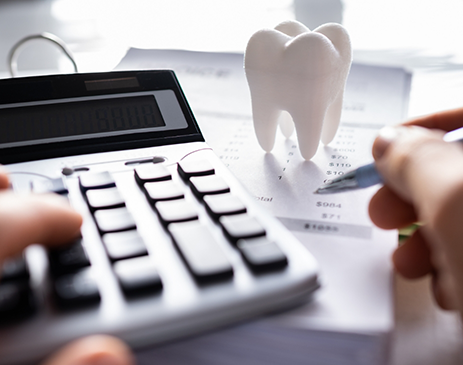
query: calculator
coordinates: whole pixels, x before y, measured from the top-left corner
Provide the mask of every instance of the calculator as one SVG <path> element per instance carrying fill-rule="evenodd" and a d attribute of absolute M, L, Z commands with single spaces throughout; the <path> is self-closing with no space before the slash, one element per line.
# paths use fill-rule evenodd
<path fill-rule="evenodd" d="M 46 249 L 39 245 L 30 246 L 20 257 L 7 259 L 0 268 L 0 364 L 24 364 L 36 362 L 69 341 L 89 334 L 102 333 L 118 336 L 133 348 L 157 345 L 285 309 L 307 301 L 319 286 L 317 262 L 304 246 L 276 219 L 268 214 L 237 180 L 206 143 L 173 71 L 167 70 L 147 70 L 31 77 L 0 80 L 0 161 L 10 173 L 11 188 L 18 193 L 33 194 L 53 193 L 62 195 L 83 217 L 80 237 L 58 248 Z"/>

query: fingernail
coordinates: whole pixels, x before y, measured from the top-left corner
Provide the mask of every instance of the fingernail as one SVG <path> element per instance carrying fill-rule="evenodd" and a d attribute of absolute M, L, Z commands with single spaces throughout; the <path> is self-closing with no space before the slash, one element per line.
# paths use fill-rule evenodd
<path fill-rule="evenodd" d="M 381 158 L 389 146 L 399 135 L 403 133 L 406 127 L 398 126 L 388 126 L 381 129 L 373 145 L 372 152 L 375 159 Z"/>

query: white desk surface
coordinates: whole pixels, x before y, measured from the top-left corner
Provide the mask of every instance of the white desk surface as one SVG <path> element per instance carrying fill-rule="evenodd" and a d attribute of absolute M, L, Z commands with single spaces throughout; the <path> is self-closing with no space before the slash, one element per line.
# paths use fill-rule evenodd
<path fill-rule="evenodd" d="M 463 24 L 460 20 L 463 12 L 463 3 L 459 0 L 423 1 L 398 0 L 299 0 L 252 0 L 215 1 L 211 0 L 134 1 L 92 0 L 0 0 L 0 75 L 7 71 L 6 61 L 9 49 L 22 37 L 47 31 L 56 34 L 66 42 L 75 56 L 81 71 L 103 71 L 113 69 L 129 46 L 145 48 L 171 48 L 210 51 L 243 51 L 249 36 L 262 27 L 272 27 L 282 20 L 296 17 L 313 29 L 314 25 L 330 21 L 342 21 L 350 32 L 356 61 L 407 67 L 414 72 L 409 112 L 410 116 L 461 106 L 461 96 L 463 89 L 463 43 L 455 42 L 457 34 L 463 34 Z M 440 310 L 434 305 L 429 289 L 429 278 L 410 282 L 397 277 L 395 286 L 396 294 L 396 322 L 391 351 L 391 365 L 454 365 L 463 363 L 463 335 L 458 315 Z M 25 49 L 18 62 L 20 70 L 47 69 L 71 71 L 71 65 L 54 47 L 38 41 Z"/>

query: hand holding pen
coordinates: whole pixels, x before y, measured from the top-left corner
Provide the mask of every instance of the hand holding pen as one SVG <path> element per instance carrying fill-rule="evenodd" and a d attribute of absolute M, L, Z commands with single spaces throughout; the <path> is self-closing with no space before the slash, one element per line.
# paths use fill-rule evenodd
<path fill-rule="evenodd" d="M 400 127 L 383 129 L 373 145 L 373 154 L 376 168 L 385 185 L 379 189 L 370 202 L 369 211 L 373 223 L 384 229 L 393 229 L 405 227 L 417 221 L 422 224 L 403 245 L 397 248 L 393 256 L 393 263 L 398 272 L 408 278 L 416 278 L 431 274 L 433 281 L 432 287 L 437 303 L 444 308 L 458 309 L 463 317 L 463 145 L 459 143 L 448 143 L 443 139 L 446 132 L 463 127 L 463 108 L 430 115 L 414 120 Z"/>
<path fill-rule="evenodd" d="M 382 176 L 378 171 L 375 163 L 370 163 L 370 164 L 362 166 L 339 177 L 334 179 L 327 184 L 318 188 L 315 192 L 317 194 L 330 194 L 365 188 L 379 184 L 384 182 Z M 446 142 L 463 142 L 463 127 L 446 133 L 442 139 Z M 396 127 L 385 127 L 382 131 L 383 138 L 387 138 L 387 135 L 400 133 L 400 129 Z"/>

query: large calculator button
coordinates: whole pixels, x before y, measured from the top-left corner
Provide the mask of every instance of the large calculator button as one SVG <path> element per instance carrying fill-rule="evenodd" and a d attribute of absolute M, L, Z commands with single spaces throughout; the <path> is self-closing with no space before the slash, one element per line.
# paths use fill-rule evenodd
<path fill-rule="evenodd" d="M 36 307 L 35 301 L 30 287 L 28 282 L 23 280 L 19 281 L 14 281 L 0 284 L 0 324 L 9 323 L 21 319 L 30 315 L 35 311 Z"/>
<path fill-rule="evenodd" d="M 97 284 L 92 275 L 90 269 L 84 269 L 75 273 L 62 276 L 55 279 L 54 284 L 54 293 L 57 305 L 62 308 L 68 308 L 84 306 L 94 304 L 100 302 L 100 295 Z"/>
<path fill-rule="evenodd" d="M 131 230 L 136 228 L 136 224 L 134 219 L 131 213 L 124 206 L 123 208 L 110 209 L 106 210 L 97 210 L 94 215 L 95 220 L 97 225 L 99 229 L 101 234 L 107 233 L 124 231 Z"/>
<path fill-rule="evenodd" d="M 204 197 L 204 201 L 206 206 L 206 210 L 213 219 L 217 220 L 224 215 L 241 214 L 246 212 L 246 207 L 238 197 L 230 193 L 214 195 L 208 195 Z"/>
<path fill-rule="evenodd" d="M 81 190 L 85 191 L 89 189 L 101 189 L 105 188 L 116 187 L 115 182 L 109 172 L 101 172 L 97 173 L 86 173 L 79 176 L 79 182 Z"/>
<path fill-rule="evenodd" d="M 278 246 L 277 244 L 269 240 L 265 237 L 261 237 L 252 239 L 238 240 L 237 246 L 246 262 L 251 268 L 255 272 L 275 270 L 280 269 L 286 266 L 288 262 L 286 256 Z"/>
<path fill-rule="evenodd" d="M 82 239 L 78 239 L 73 243 L 64 247 L 50 249 L 48 253 L 49 259 L 50 270 L 53 275 L 59 275 L 74 272 L 80 269 L 91 265 L 86 252 L 82 245 Z"/>
<path fill-rule="evenodd" d="M 171 223 L 183 222 L 198 219 L 198 216 L 196 208 L 194 204 L 184 199 L 176 200 L 161 202 L 156 203 L 155 207 L 161 220 L 164 225 L 167 225 Z"/>
<path fill-rule="evenodd" d="M 25 257 L 21 255 L 21 256 L 13 258 L 8 258 L 5 260 L 0 268 L 0 282 L 4 283 L 3 282 L 15 280 L 29 280 L 29 272 L 27 264 Z"/>
<path fill-rule="evenodd" d="M 116 208 L 125 206 L 125 203 L 117 188 L 113 187 L 114 188 L 100 189 L 92 190 L 88 190 L 86 194 L 88 204 L 91 210 L 103 209 Z"/>
<path fill-rule="evenodd" d="M 38 180 L 32 182 L 32 191 L 35 193 L 54 193 L 64 195 L 68 194 L 68 190 L 62 178 L 54 178 L 56 179 Z"/>
<path fill-rule="evenodd" d="M 210 162 L 206 160 L 200 160 L 198 161 L 180 161 L 178 164 L 178 172 L 180 176 L 181 176 L 183 180 L 187 181 L 193 176 L 202 176 L 211 175 L 215 173 L 214 169 Z"/>
<path fill-rule="evenodd" d="M 190 178 L 190 182 L 192 191 L 198 199 L 202 199 L 206 195 L 219 194 L 226 193 L 230 191 L 228 184 L 220 176 L 214 175 L 208 175 L 210 176 L 192 177 Z"/>
<path fill-rule="evenodd" d="M 108 255 L 111 260 L 114 261 L 130 258 L 147 255 L 148 253 L 145 245 L 142 238 L 136 230 L 129 231 L 114 233 L 108 233 L 103 236 L 103 241 Z"/>
<path fill-rule="evenodd" d="M 227 257 L 215 238 L 206 226 L 202 225 L 199 221 L 192 222 L 171 224 L 168 229 L 171 234 L 189 269 L 195 278 L 200 281 L 233 277 L 233 269 Z"/>
<path fill-rule="evenodd" d="M 247 214 L 240 214 L 238 215 L 222 216 L 219 221 L 227 238 L 234 244 L 240 239 L 251 238 L 262 236 L 266 234 L 264 227 L 261 225 L 257 219 Z"/>
<path fill-rule="evenodd" d="M 153 262 L 149 256 L 142 257 L 119 261 L 114 264 L 114 270 L 122 289 L 126 295 L 130 296 L 131 295 L 158 291 L 162 289 L 162 282 Z"/>
<path fill-rule="evenodd" d="M 147 182 L 164 181 L 173 179 L 169 171 L 166 167 L 160 164 L 148 164 L 150 165 L 145 165 L 135 168 L 134 173 L 136 181 L 141 185 Z"/>
<path fill-rule="evenodd" d="M 181 187 L 173 181 L 163 181 L 159 182 L 152 182 L 144 184 L 145 193 L 149 201 L 153 204 L 159 201 L 172 200 L 176 199 L 180 199 L 184 197 L 184 193 Z"/>

